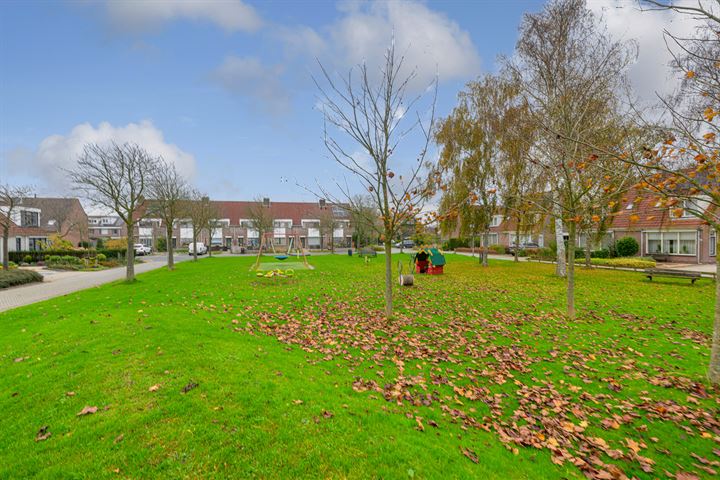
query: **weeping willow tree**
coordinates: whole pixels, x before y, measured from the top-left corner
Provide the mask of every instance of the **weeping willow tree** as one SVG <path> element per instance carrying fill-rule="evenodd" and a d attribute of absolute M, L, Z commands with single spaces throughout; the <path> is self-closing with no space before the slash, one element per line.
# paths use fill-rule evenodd
<path fill-rule="evenodd" d="M 435 140 L 441 147 L 440 159 L 438 164 L 439 174 L 446 179 L 440 203 L 440 211 L 443 218 L 441 228 L 445 233 L 456 232 L 462 236 L 481 237 L 482 245 L 480 260 L 487 267 L 490 227 L 494 216 L 501 210 L 499 205 L 502 171 L 501 163 L 505 154 L 504 143 L 507 119 L 517 107 L 518 87 L 503 76 L 486 75 L 477 81 L 468 83 L 467 88 L 459 94 L 458 104 L 446 118 L 441 121 L 435 135 Z"/>

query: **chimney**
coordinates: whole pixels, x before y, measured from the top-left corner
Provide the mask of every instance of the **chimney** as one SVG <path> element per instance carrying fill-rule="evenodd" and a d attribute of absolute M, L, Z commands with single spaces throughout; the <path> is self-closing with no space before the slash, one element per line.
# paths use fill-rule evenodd
<path fill-rule="evenodd" d="M 270 198 L 268 197 L 264 197 L 263 200 L 263 206 L 265 207 L 269 207 L 270 205 Z"/>
<path fill-rule="evenodd" d="M 323 209 L 326 207 L 326 199 L 319 199 L 319 206 L 322 210 Z"/>

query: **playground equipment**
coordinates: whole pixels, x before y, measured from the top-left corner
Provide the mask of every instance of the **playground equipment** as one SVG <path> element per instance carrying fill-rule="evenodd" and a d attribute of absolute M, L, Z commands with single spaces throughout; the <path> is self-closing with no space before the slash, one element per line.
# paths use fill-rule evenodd
<path fill-rule="evenodd" d="M 398 261 L 399 278 L 399 282 L 400 286 L 414 286 L 414 275 L 410 274 L 403 274 L 403 265 L 402 261 Z"/>
<path fill-rule="evenodd" d="M 443 254 L 436 248 L 421 247 L 419 251 L 414 255 L 413 259 L 415 266 L 415 273 L 437 275 L 444 273 L 444 265 L 446 264 L 446 260 Z"/>
<path fill-rule="evenodd" d="M 262 264 L 265 267 L 272 267 L 270 269 L 261 267 L 261 260 L 264 250 L 268 250 L 266 244 L 269 244 L 276 260 L 283 262 L 289 258 L 294 253 L 298 261 L 302 256 L 302 263 L 297 262 L 291 266 L 298 268 L 314 269 L 314 267 L 308 263 L 305 250 L 299 246 L 299 238 L 298 233 L 291 237 L 288 243 L 288 249 L 286 254 L 277 254 L 272 241 L 272 237 L 268 238 L 268 234 L 264 234 L 261 240 L 255 264 L 251 267 L 251 270 L 267 270 L 271 272 L 275 270 L 283 270 L 279 268 L 280 264 Z"/>

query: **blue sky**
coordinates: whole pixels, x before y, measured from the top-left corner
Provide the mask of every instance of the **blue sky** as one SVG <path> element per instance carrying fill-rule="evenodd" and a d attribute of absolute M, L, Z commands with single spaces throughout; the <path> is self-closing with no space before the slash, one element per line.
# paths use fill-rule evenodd
<path fill-rule="evenodd" d="M 463 83 L 496 68 L 496 56 L 512 52 L 523 12 L 539 11 L 543 3 L 535 0 L 465 0 L 392 2 L 239 0 L 197 2 L 173 0 L 141 2 L 42 2 L 5 0 L 0 6 L 0 181 L 32 183 L 40 194 L 70 192 L 59 168 L 71 166 L 84 142 L 130 139 L 177 163 L 197 187 L 218 199 L 247 199 L 266 194 L 277 200 L 310 199 L 294 182 L 309 185 L 341 177 L 341 170 L 328 158 L 322 143 L 322 114 L 315 108 L 318 93 L 310 77 L 319 73 L 316 56 L 332 71 L 345 72 L 353 63 L 378 58 L 394 30 L 398 47 L 404 48 L 423 81 L 439 71 L 438 114 L 448 114 Z M 624 16 L 610 12 L 621 34 Z M 615 0 L 596 1 L 613 6 Z"/>

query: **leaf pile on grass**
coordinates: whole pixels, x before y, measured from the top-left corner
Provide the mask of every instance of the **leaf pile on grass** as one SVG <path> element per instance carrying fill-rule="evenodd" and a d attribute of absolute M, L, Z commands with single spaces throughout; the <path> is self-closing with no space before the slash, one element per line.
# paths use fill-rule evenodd
<path fill-rule="evenodd" d="M 43 282 L 43 276 L 35 271 L 19 269 L 4 271 L 0 270 L 0 289 L 37 282 Z"/>
<path fill-rule="evenodd" d="M 277 311 L 262 311 L 257 321 L 233 330 L 271 335 L 286 344 L 295 345 L 310 353 L 309 363 L 330 362 L 345 366 L 354 376 L 353 390 L 381 396 L 401 409 L 395 411 L 413 419 L 412 428 L 425 432 L 425 423 L 435 428 L 479 429 L 494 433 L 515 454 L 520 446 L 549 451 L 553 463 L 575 465 L 589 479 L 622 479 L 651 473 L 676 478 L 697 478 L 685 469 L 716 475 L 720 461 L 707 458 L 720 455 L 720 391 L 666 369 L 661 359 L 652 364 L 622 336 L 599 337 L 595 332 L 607 320 L 592 310 L 571 324 L 562 316 L 545 313 L 510 313 L 499 311 L 487 317 L 474 308 L 461 287 L 438 293 L 417 287 L 403 299 L 407 310 L 389 322 L 362 294 L 343 302 L 327 297 Z M 690 348 L 707 348 L 710 336 L 678 325 L 611 311 L 609 315 L 619 324 L 619 331 L 647 335 L 647 331 L 658 331 L 674 344 L 685 344 Z M 689 437 L 703 445 L 702 455 L 694 451 L 688 459 L 686 446 L 672 439 Z M 582 339 L 568 337 L 568 332 L 581 325 Z M 656 465 L 657 456 L 669 458 L 659 472 Z M 467 449 L 459 452 L 474 461 L 475 454 Z"/>

